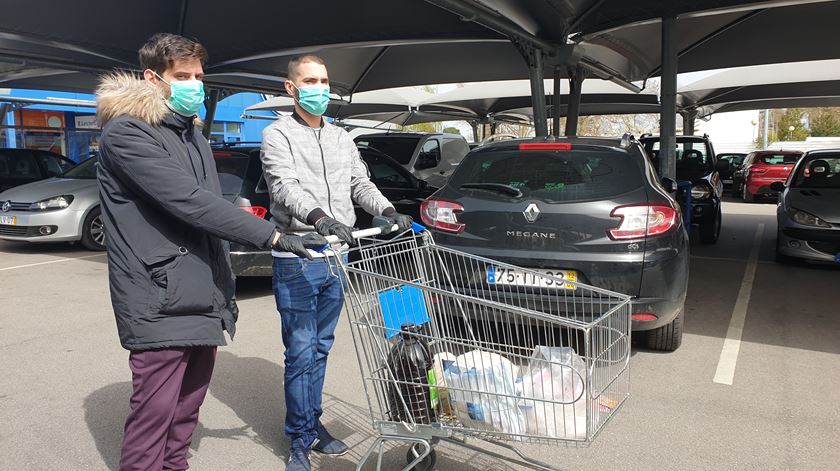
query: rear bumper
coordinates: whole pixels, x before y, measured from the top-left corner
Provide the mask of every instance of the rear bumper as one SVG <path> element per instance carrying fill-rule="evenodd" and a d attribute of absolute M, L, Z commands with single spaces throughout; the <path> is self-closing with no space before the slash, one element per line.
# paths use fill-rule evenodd
<path fill-rule="evenodd" d="M 230 255 L 231 265 L 233 273 L 237 276 L 246 277 L 271 277 L 273 273 L 273 263 L 272 256 L 270 251 L 260 250 L 249 251 L 237 246 L 235 250 L 231 250 Z"/>
<path fill-rule="evenodd" d="M 631 313 L 651 313 L 656 315 L 658 319 L 647 321 L 631 320 L 631 329 L 634 331 L 643 331 L 652 330 L 666 325 L 672 322 L 684 308 L 685 299 L 684 294 L 681 299 L 645 298 L 638 298 L 633 300 L 631 309 Z"/>

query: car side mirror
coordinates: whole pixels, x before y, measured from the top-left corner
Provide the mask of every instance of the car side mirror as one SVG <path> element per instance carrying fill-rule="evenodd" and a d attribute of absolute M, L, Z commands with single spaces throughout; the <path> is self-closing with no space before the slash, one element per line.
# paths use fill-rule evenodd
<path fill-rule="evenodd" d="M 716 167 L 715 167 L 718 172 L 726 172 L 730 170 L 731 166 L 730 162 L 726 160 L 721 160 L 717 161 Z"/>
<path fill-rule="evenodd" d="M 661 180 L 661 183 L 664 189 L 669 193 L 675 193 L 678 189 L 678 185 L 676 181 L 667 177 L 663 177 Z"/>
<path fill-rule="evenodd" d="M 770 188 L 775 191 L 780 192 L 784 191 L 785 190 L 785 186 L 784 182 L 776 181 L 771 183 Z"/>

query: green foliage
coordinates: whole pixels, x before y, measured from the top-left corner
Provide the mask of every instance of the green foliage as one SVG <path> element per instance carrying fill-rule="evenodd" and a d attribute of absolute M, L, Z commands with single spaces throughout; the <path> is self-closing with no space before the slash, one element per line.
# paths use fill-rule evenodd
<path fill-rule="evenodd" d="M 443 133 L 454 134 L 461 134 L 460 130 L 458 128 L 454 127 L 447 127 L 442 130 Z"/>
<path fill-rule="evenodd" d="M 775 126 L 777 136 L 780 140 L 789 141 L 804 141 L 810 134 L 808 130 L 802 124 L 803 111 L 798 108 L 788 108 L 781 116 Z M 792 131 L 789 129 L 793 127 Z"/>
<path fill-rule="evenodd" d="M 840 108 L 818 108 L 809 112 L 810 120 L 810 127 L 811 135 L 817 137 L 829 137 L 840 136 Z"/>

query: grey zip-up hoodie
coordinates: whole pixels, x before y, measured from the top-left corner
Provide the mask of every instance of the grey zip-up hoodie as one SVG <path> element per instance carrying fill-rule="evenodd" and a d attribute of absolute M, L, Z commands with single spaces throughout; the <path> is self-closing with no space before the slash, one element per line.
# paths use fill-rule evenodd
<path fill-rule="evenodd" d="M 322 128 L 314 129 L 302 123 L 294 116 L 283 116 L 264 129 L 261 156 L 265 178 L 272 195 L 271 202 L 272 220 L 283 232 L 314 232 L 313 224 L 324 215 L 329 216 L 350 227 L 355 224 L 354 201 L 372 215 L 381 215 L 386 209 L 394 207 L 370 180 L 368 170 L 361 158 L 354 142 L 346 131 L 325 121 Z"/>

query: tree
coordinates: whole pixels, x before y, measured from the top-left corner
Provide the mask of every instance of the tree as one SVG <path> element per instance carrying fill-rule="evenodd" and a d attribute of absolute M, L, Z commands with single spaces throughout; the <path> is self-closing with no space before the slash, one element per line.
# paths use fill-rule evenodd
<path fill-rule="evenodd" d="M 804 141 L 810 134 L 808 130 L 802 124 L 803 111 L 798 108 L 788 108 L 779 118 L 775 126 L 777 138 L 787 141 Z M 793 129 L 791 132 L 791 126 Z"/>
<path fill-rule="evenodd" d="M 827 137 L 840 136 L 840 108 L 816 108 L 808 112 L 810 120 L 810 127 L 811 135 L 817 137 Z"/>
<path fill-rule="evenodd" d="M 448 127 L 447 127 L 442 130 L 443 133 L 454 134 L 461 134 L 459 129 L 455 127 L 450 127 L 452 126 Z"/>
<path fill-rule="evenodd" d="M 436 133 L 441 132 L 442 123 L 438 122 L 431 122 L 427 123 L 421 123 L 402 127 L 402 130 L 408 132 L 421 132 Z"/>

